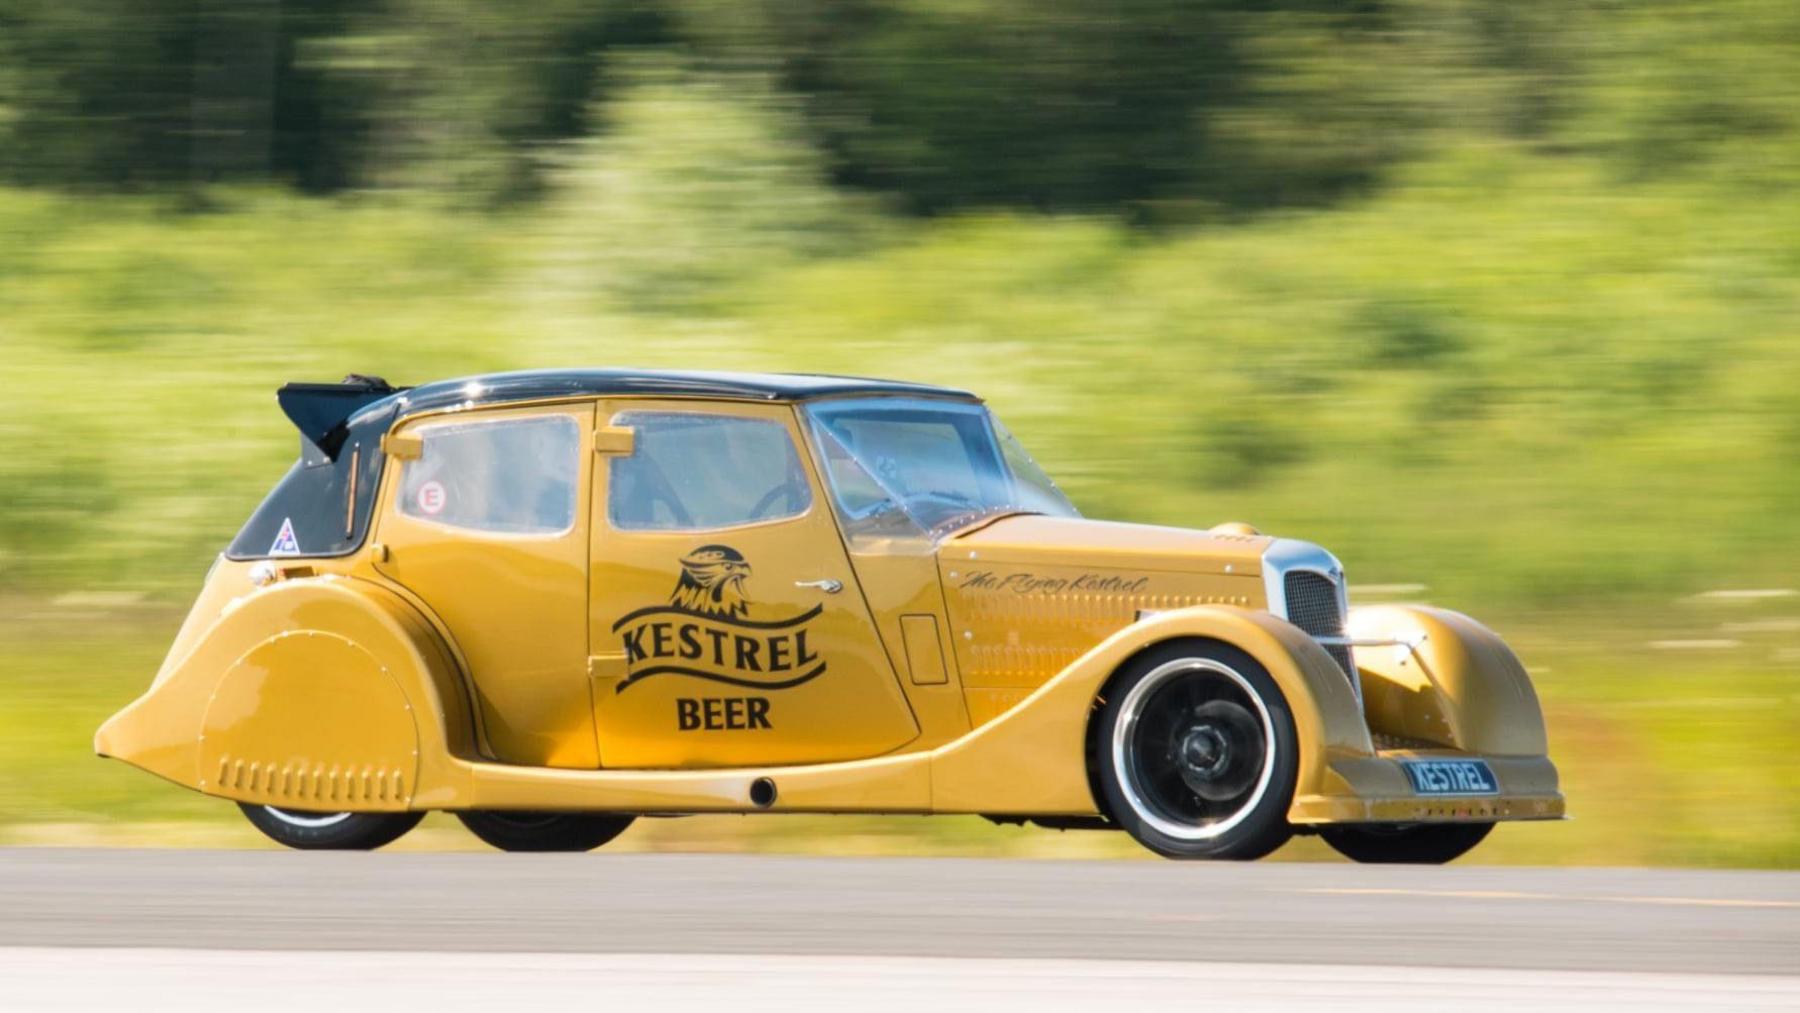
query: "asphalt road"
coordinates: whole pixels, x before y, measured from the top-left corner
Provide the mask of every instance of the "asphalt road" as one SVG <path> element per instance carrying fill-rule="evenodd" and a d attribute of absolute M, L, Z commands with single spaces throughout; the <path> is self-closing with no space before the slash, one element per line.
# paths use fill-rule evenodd
<path fill-rule="evenodd" d="M 1331 864 L 1240 864 L 650 855 L 363 854 L 21 849 L 0 851 L 0 946 L 17 954 L 69 948 L 176 948 L 183 951 L 336 951 L 538 955 L 709 954 L 1183 962 L 1718 975 L 1800 975 L 1800 873 L 1479 867 L 1389 868 Z"/>

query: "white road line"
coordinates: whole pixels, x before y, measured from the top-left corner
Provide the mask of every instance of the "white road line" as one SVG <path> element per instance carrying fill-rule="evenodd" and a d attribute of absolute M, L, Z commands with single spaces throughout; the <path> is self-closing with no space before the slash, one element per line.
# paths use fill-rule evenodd
<path fill-rule="evenodd" d="M 1800 901 L 1728 898 L 1610 895 L 1567 895 L 1537 892 L 1466 890 L 1439 890 L 1396 888 L 1300 888 L 1285 892 L 1316 895 L 1437 897 L 1461 899 L 1555 901 L 1586 903 L 1609 903 L 1748 908 L 1769 908 L 1800 909 Z"/>
<path fill-rule="evenodd" d="M 1650 648 L 1658 650 L 1713 650 L 1732 649 L 1742 646 L 1742 641 L 1734 639 L 1716 638 L 1718 639 L 1683 639 L 1655 640 L 1647 643 Z"/>
<path fill-rule="evenodd" d="M 1399 1004 L 1473 1011 L 1574 1010 L 1800 1009 L 1800 977 L 1324 965 L 877 957 L 662 954 L 591 954 L 0 948 L 0 993 L 8 1010 L 279 1011 L 428 1010 L 432 1013 L 559 1008 L 654 1009 L 657 1013 L 828 1010 L 960 1011 L 1125 1009 L 1148 1003 L 1253 1012 L 1304 1009 L 1390 1013 Z"/>
<path fill-rule="evenodd" d="M 62 608 L 115 608 L 135 606 L 143 603 L 147 596 L 145 591 L 75 591 L 62 594 L 53 599 L 51 605 Z"/>
<path fill-rule="evenodd" d="M 1718 589 L 1706 591 L 1693 596 L 1692 600 L 1707 601 L 1737 601 L 1785 598 L 1800 595 L 1800 590 L 1785 588 L 1776 589 Z"/>
<path fill-rule="evenodd" d="M 1721 624 L 1721 632 L 1742 634 L 1747 633 L 1769 633 L 1800 632 L 1800 617 L 1788 617 L 1739 622 L 1729 622 Z"/>

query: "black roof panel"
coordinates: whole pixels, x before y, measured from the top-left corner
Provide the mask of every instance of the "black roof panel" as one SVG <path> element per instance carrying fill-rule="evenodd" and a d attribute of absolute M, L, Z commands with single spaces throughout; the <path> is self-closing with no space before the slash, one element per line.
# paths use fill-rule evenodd
<path fill-rule="evenodd" d="M 979 400 L 971 391 L 921 384 L 844 376 L 708 371 L 644 370 L 616 368 L 588 368 L 494 373 L 433 382 L 402 391 L 368 406 L 364 411 L 387 410 L 397 406 L 401 415 L 462 404 L 487 404 L 575 396 L 644 395 L 742 398 L 775 401 L 792 401 L 846 395 L 914 395 Z"/>
<path fill-rule="evenodd" d="M 285 385 L 277 394 L 280 405 L 302 434 L 302 457 L 250 518 L 226 552 L 231 559 L 257 559 L 280 555 L 339 556 L 355 551 L 367 536 L 383 459 L 379 441 L 400 416 L 469 404 L 497 404 L 551 398 L 631 394 L 715 397 L 781 401 L 857 395 L 909 395 L 978 400 L 969 392 L 925 385 L 837 376 L 611 369 L 571 369 L 489 374 L 436 382 L 413 388 L 394 388 L 378 378 L 353 376 L 338 384 L 298 383 Z M 345 496 L 355 493 L 346 524 Z"/>

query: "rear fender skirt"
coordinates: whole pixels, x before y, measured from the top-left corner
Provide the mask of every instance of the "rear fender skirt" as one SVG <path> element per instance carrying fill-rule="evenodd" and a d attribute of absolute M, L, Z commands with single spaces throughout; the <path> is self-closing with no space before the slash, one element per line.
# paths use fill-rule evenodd
<path fill-rule="evenodd" d="M 452 758 L 475 754 L 471 704 L 446 646 L 422 616 L 396 595 L 372 583 L 347 577 L 327 576 L 280 581 L 229 603 L 182 657 L 168 666 L 148 692 L 107 721 L 96 734 L 95 749 L 185 786 L 242 801 L 275 801 L 299 808 L 424 809 L 467 794 L 466 769 Z M 288 794 L 298 790 L 323 792 L 305 806 Z"/>

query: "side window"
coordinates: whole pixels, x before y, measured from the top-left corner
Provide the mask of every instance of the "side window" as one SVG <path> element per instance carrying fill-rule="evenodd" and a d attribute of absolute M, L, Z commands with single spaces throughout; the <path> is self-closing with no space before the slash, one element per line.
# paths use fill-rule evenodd
<path fill-rule="evenodd" d="M 608 507 L 611 524 L 620 530 L 698 530 L 780 519 L 801 514 L 811 505 L 811 491 L 787 428 L 777 422 L 710 414 L 658 412 L 625 412 L 614 417 L 614 424 L 634 429 L 633 454 L 611 460 Z"/>
<path fill-rule="evenodd" d="M 574 524 L 580 467 L 580 432 L 576 421 L 565 415 L 423 425 L 415 431 L 423 440 L 423 455 L 406 463 L 402 479 L 400 511 L 409 516 L 436 523 L 494 533 L 543 535 L 567 531 Z"/>

